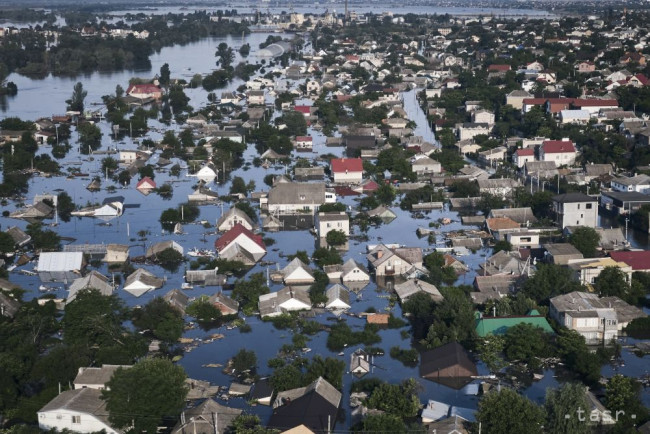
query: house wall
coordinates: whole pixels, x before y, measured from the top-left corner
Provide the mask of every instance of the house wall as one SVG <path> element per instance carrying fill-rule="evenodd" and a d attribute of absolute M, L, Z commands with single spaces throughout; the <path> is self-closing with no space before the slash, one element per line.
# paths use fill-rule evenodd
<path fill-rule="evenodd" d="M 284 283 L 288 285 L 291 284 L 300 284 L 305 283 L 310 284 L 314 282 L 314 277 L 309 274 L 308 272 L 301 268 L 295 270 L 290 274 L 283 279 Z"/>
<path fill-rule="evenodd" d="M 292 298 L 280 304 L 281 309 L 287 311 L 306 310 L 311 309 L 311 306 L 304 303 L 294 298 Z"/>
<path fill-rule="evenodd" d="M 236 215 L 232 215 L 227 218 L 218 228 L 219 232 L 224 232 L 229 230 L 233 228 L 236 224 L 240 224 L 249 230 L 252 230 L 253 228 L 247 220 L 241 219 Z"/>
<path fill-rule="evenodd" d="M 399 275 L 409 270 L 412 266 L 411 264 L 398 257 L 394 255 L 393 256 L 378 266 L 375 270 L 376 276 Z"/>
<path fill-rule="evenodd" d="M 334 182 L 339 183 L 354 183 L 361 182 L 363 178 L 363 172 L 359 171 L 350 171 L 346 172 L 334 172 Z"/>
<path fill-rule="evenodd" d="M 540 157 L 541 161 L 555 161 L 556 166 L 569 165 L 574 165 L 576 158 L 576 153 L 572 152 L 562 153 L 544 153 L 543 148 L 540 148 Z"/>
<path fill-rule="evenodd" d="M 119 263 L 124 262 L 129 259 L 128 258 L 128 251 L 126 252 L 119 252 L 107 251 L 106 256 L 105 254 L 104 262 L 115 263 Z"/>
<path fill-rule="evenodd" d="M 257 260 L 261 259 L 266 253 L 266 250 L 262 248 L 256 243 L 245 235 L 241 234 L 230 244 L 238 244 L 244 249 L 248 252 Z M 229 246 L 223 250 L 227 250 Z"/>
<path fill-rule="evenodd" d="M 350 234 L 349 221 L 347 218 L 345 220 L 331 221 L 319 221 L 318 228 L 318 233 L 320 238 L 324 238 L 330 231 L 337 230 L 342 231 L 346 236 Z"/>
<path fill-rule="evenodd" d="M 598 207 L 597 202 L 570 203 L 560 204 L 554 202 L 554 208 L 560 217 L 559 222 L 563 228 L 567 226 L 582 226 L 597 227 Z"/>
<path fill-rule="evenodd" d="M 99 432 L 105 430 L 107 434 L 117 434 L 117 432 L 109 426 L 92 415 L 85 413 L 75 412 L 63 409 L 44 412 L 38 412 L 38 416 L 39 428 L 46 431 L 54 428 L 60 431 L 65 429 L 76 432 L 85 433 Z M 73 423 L 73 416 L 79 417 L 79 423 Z"/>
<path fill-rule="evenodd" d="M 362 270 L 358 268 L 355 268 L 349 272 L 341 277 L 343 282 L 366 282 L 370 280 L 370 276 Z"/>

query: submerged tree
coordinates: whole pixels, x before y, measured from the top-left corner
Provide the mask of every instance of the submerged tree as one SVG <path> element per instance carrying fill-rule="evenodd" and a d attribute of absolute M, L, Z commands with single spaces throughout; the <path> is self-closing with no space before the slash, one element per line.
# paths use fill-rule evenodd
<path fill-rule="evenodd" d="M 81 82 L 77 82 L 74 87 L 72 95 L 70 99 L 66 100 L 66 102 L 68 105 L 67 110 L 74 111 L 83 112 L 84 108 L 84 100 L 87 95 L 87 91 L 83 90 L 83 85 Z"/>

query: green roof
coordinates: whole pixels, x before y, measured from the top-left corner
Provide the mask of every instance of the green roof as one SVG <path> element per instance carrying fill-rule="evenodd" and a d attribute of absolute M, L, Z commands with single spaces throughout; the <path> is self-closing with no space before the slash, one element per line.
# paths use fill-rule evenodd
<path fill-rule="evenodd" d="M 476 331 L 479 337 L 485 337 L 490 334 L 499 335 L 504 334 L 509 328 L 519 324 L 530 324 L 541 328 L 548 333 L 554 333 L 552 328 L 544 316 L 541 316 L 537 310 L 532 310 L 525 316 L 488 317 L 477 318 L 476 325 Z"/>

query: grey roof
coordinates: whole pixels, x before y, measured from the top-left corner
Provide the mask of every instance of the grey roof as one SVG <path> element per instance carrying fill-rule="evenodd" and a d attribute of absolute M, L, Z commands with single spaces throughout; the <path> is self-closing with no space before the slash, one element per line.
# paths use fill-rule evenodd
<path fill-rule="evenodd" d="M 323 204 L 325 201 L 325 183 L 304 183 L 288 182 L 276 184 L 269 192 L 268 199 L 268 205 L 279 204 Z"/>
<path fill-rule="evenodd" d="M 393 256 L 396 255 L 411 265 L 422 263 L 422 252 L 421 248 L 411 248 L 403 247 L 392 249 L 382 244 L 378 245 L 367 254 L 367 259 L 375 268 Z"/>
<path fill-rule="evenodd" d="M 341 267 L 342 278 L 346 277 L 345 276 L 356 268 L 358 268 L 363 271 L 363 272 L 369 276 L 369 273 L 365 266 L 364 266 L 358 262 L 351 258 L 344 263 Z"/>
<path fill-rule="evenodd" d="M 346 212 L 342 211 L 344 212 L 320 212 L 318 213 L 318 217 L 319 221 L 349 221 L 349 217 Z"/>
<path fill-rule="evenodd" d="M 250 385 L 233 382 L 230 386 L 229 388 L 229 392 L 227 392 L 231 395 L 245 395 L 249 393 L 252 386 Z"/>
<path fill-rule="evenodd" d="M 87 289 L 97 289 L 102 295 L 109 296 L 113 294 L 113 288 L 112 284 L 108 282 L 108 278 L 93 269 L 88 275 L 74 280 L 69 287 L 69 293 L 67 299 L 67 303 L 72 302 L 80 291 Z"/>
<path fill-rule="evenodd" d="M 175 242 L 170 240 L 166 241 L 162 241 L 152 245 L 147 249 L 146 253 L 146 257 L 149 258 L 154 256 L 160 253 L 168 248 L 173 248 L 183 254 L 183 248 Z"/>
<path fill-rule="evenodd" d="M 578 192 L 571 193 L 567 193 L 559 195 L 554 196 L 553 199 L 554 202 L 565 203 L 574 203 L 593 202 L 597 202 L 597 198 Z"/>
<path fill-rule="evenodd" d="M 544 244 L 543 246 L 550 255 L 555 256 L 574 255 L 578 257 L 582 258 L 582 253 L 575 247 L 569 243 L 553 243 L 551 244 Z"/>
<path fill-rule="evenodd" d="M 155 276 L 154 274 L 142 268 L 139 268 L 136 270 L 127 277 L 124 286 L 126 287 L 137 281 L 144 283 L 146 285 L 151 286 L 155 288 L 159 288 L 163 286 L 164 280 Z"/>
<path fill-rule="evenodd" d="M 239 307 L 239 302 L 222 293 L 223 292 L 219 292 L 209 297 L 209 301 L 214 304 L 214 303 L 218 303 L 222 304 L 232 310 L 238 311 Z"/>
<path fill-rule="evenodd" d="M 613 310 L 619 323 L 625 323 L 634 319 L 647 316 L 642 310 L 634 306 L 630 305 L 618 297 L 607 297 L 599 298 L 597 294 L 578 291 L 575 291 L 570 293 L 557 296 L 550 299 L 551 305 L 559 312 L 571 312 L 572 317 L 576 313 L 580 313 L 584 312 L 591 316 L 606 317 L 607 311 Z"/>
<path fill-rule="evenodd" d="M 246 221 L 251 227 L 255 227 L 254 223 L 246 213 L 238 208 L 233 206 L 226 212 L 221 216 L 217 222 L 217 229 L 228 219 L 232 217 L 236 217 L 237 219 Z"/>
<path fill-rule="evenodd" d="M 604 175 L 612 173 L 613 169 L 611 164 L 589 164 L 585 166 L 585 172 L 587 176 L 597 176 Z"/>
<path fill-rule="evenodd" d="M 335 284 L 329 288 L 326 292 L 327 300 L 327 306 L 338 299 L 349 306 L 350 304 L 350 295 L 349 291 L 343 286 L 339 284 Z"/>
<path fill-rule="evenodd" d="M 531 208 L 529 207 L 524 207 L 522 208 L 496 209 L 492 209 L 490 212 L 489 217 L 507 217 L 520 224 L 533 223 L 537 221 L 536 217 L 535 217 Z"/>
<path fill-rule="evenodd" d="M 189 303 L 189 296 L 182 291 L 178 289 L 173 289 L 166 294 L 163 298 L 166 301 L 173 307 L 174 307 L 184 314 L 185 310 Z"/>
<path fill-rule="evenodd" d="M 101 397 L 101 391 L 97 389 L 86 388 L 64 391 L 39 410 L 39 412 L 45 412 L 61 410 L 67 410 L 72 412 L 83 413 L 92 415 L 110 427 L 108 420 L 108 412 L 106 408 L 106 402 Z M 114 428 L 118 432 L 123 432 Z"/>
<path fill-rule="evenodd" d="M 128 253 L 129 249 L 129 245 L 119 244 L 115 244 L 111 243 L 113 244 L 108 244 L 106 247 L 107 251 L 115 252 Z"/>
<path fill-rule="evenodd" d="M 183 419 L 185 423 L 179 422 L 172 430 L 172 434 L 197 434 L 201 433 L 220 434 L 228 431 L 232 424 L 235 418 L 241 414 L 244 410 L 222 406 L 210 398 L 195 407 L 185 410 Z"/>
<path fill-rule="evenodd" d="M 85 386 L 91 385 L 94 386 L 104 386 L 112 377 L 115 372 L 120 368 L 126 369 L 132 367 L 129 365 L 103 365 L 100 367 L 80 367 L 74 381 L 74 385 Z"/>
<path fill-rule="evenodd" d="M 55 272 L 66 271 L 81 270 L 83 263 L 83 253 L 79 252 L 42 252 L 39 257 L 37 268 L 39 272 Z"/>
<path fill-rule="evenodd" d="M 484 263 L 480 264 L 481 268 L 490 275 L 507 274 L 515 275 L 528 274 L 526 268 L 526 262 L 520 258 L 518 252 L 499 251 L 491 257 L 486 259 Z M 529 263 L 530 270 L 534 270 L 535 266 Z"/>
<path fill-rule="evenodd" d="M 308 386 L 289 390 L 283 392 L 279 392 L 274 403 L 274 408 L 277 407 L 287 400 L 293 401 L 303 396 L 313 392 L 321 396 L 332 405 L 335 407 L 339 406 L 342 394 L 321 376 Z"/>
<path fill-rule="evenodd" d="M 521 185 L 517 180 L 509 178 L 502 178 L 500 179 L 478 179 L 478 184 L 480 189 L 491 188 L 513 188 Z"/>
<path fill-rule="evenodd" d="M 443 297 L 435 285 L 429 283 L 418 279 L 410 279 L 403 283 L 395 285 L 395 291 L 402 302 L 406 301 L 408 298 L 417 293 L 422 292 L 429 294 L 435 302 L 439 302 L 443 301 Z"/>
<path fill-rule="evenodd" d="M 630 186 L 650 184 L 650 176 L 645 175 L 641 174 L 633 177 L 615 177 L 612 181 L 623 185 Z"/>
<path fill-rule="evenodd" d="M 309 295 L 308 289 L 304 287 L 294 286 L 287 286 L 278 291 L 263 295 L 260 296 L 258 305 L 260 314 L 262 317 L 281 313 L 282 309 L 281 305 L 291 299 L 295 299 L 310 307 L 311 307 L 311 301 Z"/>
<path fill-rule="evenodd" d="M 350 371 L 352 372 L 359 368 L 366 372 L 369 372 L 371 367 L 370 364 L 370 358 L 367 352 L 361 349 L 357 349 L 351 354 L 350 367 Z"/>
<path fill-rule="evenodd" d="M 8 294 L 0 290 L 0 315 L 12 318 L 20 308 L 21 304 L 19 301 L 13 298 Z"/>
<path fill-rule="evenodd" d="M 263 221 L 261 226 L 265 229 L 277 229 L 283 227 L 283 225 L 281 221 L 276 217 L 272 215 L 268 215 Z"/>
<path fill-rule="evenodd" d="M 367 215 L 370 217 L 375 217 L 375 216 L 387 218 L 396 218 L 397 216 L 391 209 L 384 206 L 380 206 L 372 210 L 367 211 Z"/>
<path fill-rule="evenodd" d="M 628 192 L 608 191 L 603 191 L 600 195 L 606 196 L 621 202 L 621 204 L 627 202 L 650 202 L 650 196 L 639 192 L 632 191 Z"/>
<path fill-rule="evenodd" d="M 314 277 L 312 269 L 307 265 L 303 263 L 300 259 L 296 257 L 286 266 L 282 269 L 282 273 L 285 277 L 289 275 L 299 268 L 301 268 L 307 272 L 310 276 Z"/>
<path fill-rule="evenodd" d="M 19 228 L 15 226 L 13 226 L 4 231 L 10 236 L 11 236 L 15 243 L 19 246 L 21 246 L 27 243 L 31 240 L 31 237 Z"/>

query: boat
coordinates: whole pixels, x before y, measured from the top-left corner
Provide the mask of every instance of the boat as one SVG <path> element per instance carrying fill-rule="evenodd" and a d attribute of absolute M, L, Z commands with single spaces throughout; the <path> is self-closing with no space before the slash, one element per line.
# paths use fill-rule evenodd
<path fill-rule="evenodd" d="M 215 252 L 211 250 L 207 249 L 199 249 L 195 247 L 195 248 L 192 249 L 188 251 L 188 256 L 195 257 L 207 257 L 212 258 L 216 256 Z"/>
<path fill-rule="evenodd" d="M 187 290 L 189 289 L 193 289 L 193 285 L 189 283 L 184 283 L 181 285 L 181 289 Z"/>
<path fill-rule="evenodd" d="M 302 348 L 302 352 L 305 353 L 311 352 L 312 350 L 311 348 L 305 347 L 306 348 Z"/>
<path fill-rule="evenodd" d="M 339 354 L 338 352 L 338 356 L 344 356 L 345 355 L 343 351 L 342 350 Z"/>
<path fill-rule="evenodd" d="M 39 291 L 44 292 L 53 291 L 57 289 L 55 287 L 51 287 L 44 285 L 40 285 L 38 289 L 39 289 Z"/>

